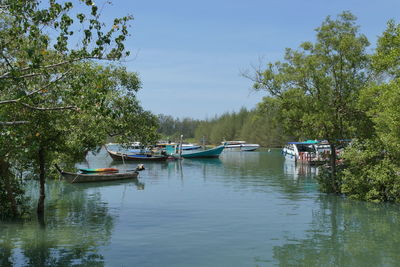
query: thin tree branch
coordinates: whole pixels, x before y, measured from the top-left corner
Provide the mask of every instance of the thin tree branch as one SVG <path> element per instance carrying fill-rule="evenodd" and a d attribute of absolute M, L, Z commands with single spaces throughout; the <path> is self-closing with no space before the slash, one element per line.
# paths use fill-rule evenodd
<path fill-rule="evenodd" d="M 49 69 L 58 67 L 66 64 L 75 62 L 88 59 L 107 60 L 111 60 L 114 58 L 107 58 L 99 57 L 87 56 L 89 57 L 75 58 L 77 59 L 68 60 L 40 67 L 39 69 Z M 10 74 L 12 73 L 10 72 L 6 72 L 0 76 L 0 79 L 4 79 L 11 78 Z M 42 73 L 38 73 L 34 74 L 27 74 L 24 76 L 19 76 L 23 78 L 25 77 L 29 77 L 42 75 Z M 33 68 L 29 67 L 26 67 L 19 70 L 22 71 L 27 71 Z"/>
<path fill-rule="evenodd" d="M 7 100 L 0 101 L 0 105 L 5 104 L 10 104 L 17 103 L 23 99 L 25 97 L 29 97 L 34 94 L 38 93 L 46 89 L 56 82 L 64 78 L 71 70 L 69 70 L 65 72 L 59 77 L 53 81 L 47 84 L 43 87 L 37 90 L 33 91 L 29 93 L 25 96 L 17 99 Z"/>
<path fill-rule="evenodd" d="M 53 84 L 61 80 L 70 72 L 71 72 L 71 69 L 69 69 L 69 70 L 61 74 L 61 76 L 56 79 L 55 80 L 48 83 L 48 84 L 41 88 L 37 90 L 31 92 L 26 95 L 28 97 L 32 95 L 40 92 L 46 89 L 52 85 Z"/>
<path fill-rule="evenodd" d="M 78 110 L 78 107 L 74 106 L 57 107 L 46 107 L 48 108 L 42 107 L 38 107 L 32 106 L 28 104 L 24 103 L 20 103 L 24 106 L 30 109 L 42 111 L 60 110 Z"/>
<path fill-rule="evenodd" d="M 11 122 L 0 122 L 0 126 L 10 126 L 17 125 L 26 124 L 30 122 L 28 121 L 15 121 Z"/>
<path fill-rule="evenodd" d="M 5 104 L 17 103 L 19 100 L 17 99 L 13 99 L 15 100 L 6 100 L 0 101 L 0 105 Z"/>

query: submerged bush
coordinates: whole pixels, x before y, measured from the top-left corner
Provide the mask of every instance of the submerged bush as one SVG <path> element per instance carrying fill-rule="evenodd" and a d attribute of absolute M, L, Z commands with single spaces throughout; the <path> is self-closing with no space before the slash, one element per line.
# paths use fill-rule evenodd
<path fill-rule="evenodd" d="M 325 193 L 341 193 L 341 183 L 342 185 L 341 177 L 342 177 L 341 173 L 343 170 L 344 165 L 337 165 L 336 168 L 336 175 L 333 180 L 333 176 L 331 174 L 331 167 L 328 165 L 320 166 L 319 173 L 316 177 L 320 187 L 320 190 Z"/>
<path fill-rule="evenodd" d="M 359 200 L 363 200 L 375 202 L 382 202 L 386 201 L 395 202 L 400 202 L 400 167 L 397 160 L 393 158 L 390 152 L 386 151 L 384 145 L 380 142 L 376 140 L 372 140 L 361 143 L 356 142 L 346 150 L 343 156 L 345 160 L 345 168 L 339 173 L 341 182 L 341 192 L 345 194 L 350 198 Z"/>
<path fill-rule="evenodd" d="M 14 218 L 14 219 L 26 217 L 29 213 L 30 210 L 28 198 L 25 193 L 24 187 L 24 183 L 19 179 L 13 177 L 9 178 L 9 185 L 7 185 L 7 178 L 0 177 L 0 220 Z M 14 203 L 16 207 L 16 211 L 14 207 Z M 11 189 L 11 195 L 9 194 Z"/>

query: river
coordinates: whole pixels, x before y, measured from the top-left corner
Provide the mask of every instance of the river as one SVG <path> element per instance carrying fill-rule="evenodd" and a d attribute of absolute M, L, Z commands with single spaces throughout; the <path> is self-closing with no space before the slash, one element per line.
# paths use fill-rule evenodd
<path fill-rule="evenodd" d="M 318 170 L 307 166 L 286 162 L 277 149 L 270 152 L 224 152 L 219 159 L 173 161 L 164 163 L 145 163 L 146 170 L 140 172 L 139 181 L 109 182 L 86 184 L 67 184 L 62 181 L 47 181 L 46 228 L 41 228 L 35 220 L 22 223 L 0 223 L 0 266 L 175 266 L 230 266 L 398 266 L 400 262 L 399 244 L 400 238 L 400 204 L 378 204 L 353 201 L 339 196 L 320 193 L 313 177 Z M 98 155 L 89 154 L 86 162 L 78 164 L 83 167 L 113 167 L 133 169 L 137 163 L 124 164 L 112 161 L 102 150 Z M 38 190 L 36 182 L 32 182 L 27 190 L 33 194 Z"/>

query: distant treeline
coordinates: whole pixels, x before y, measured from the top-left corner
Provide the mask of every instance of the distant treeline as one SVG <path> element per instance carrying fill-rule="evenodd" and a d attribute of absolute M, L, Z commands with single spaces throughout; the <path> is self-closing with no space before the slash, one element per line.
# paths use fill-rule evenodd
<path fill-rule="evenodd" d="M 238 112 L 228 112 L 210 119 L 202 120 L 197 120 L 189 118 L 180 119 L 167 115 L 159 114 L 159 133 L 167 140 L 175 141 L 179 140 L 180 135 L 183 135 L 185 140 L 201 143 L 204 138 L 206 144 L 219 144 L 225 140 L 244 140 L 250 143 L 257 143 L 265 147 L 281 147 L 289 138 L 283 134 L 283 129 L 276 122 L 276 116 L 273 112 L 265 113 L 265 111 L 260 112 L 260 108 L 249 110 L 243 108 Z"/>

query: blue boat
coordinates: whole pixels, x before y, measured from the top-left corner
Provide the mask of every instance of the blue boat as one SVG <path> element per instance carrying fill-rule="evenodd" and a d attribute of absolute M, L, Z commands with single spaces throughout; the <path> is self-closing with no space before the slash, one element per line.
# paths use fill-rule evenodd
<path fill-rule="evenodd" d="M 211 149 L 193 152 L 185 152 L 180 155 L 181 154 L 177 153 L 172 154 L 173 157 L 178 158 L 218 158 L 219 156 L 222 152 L 224 148 L 224 146 L 222 145 Z"/>

